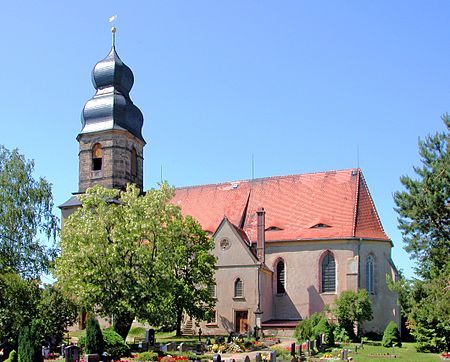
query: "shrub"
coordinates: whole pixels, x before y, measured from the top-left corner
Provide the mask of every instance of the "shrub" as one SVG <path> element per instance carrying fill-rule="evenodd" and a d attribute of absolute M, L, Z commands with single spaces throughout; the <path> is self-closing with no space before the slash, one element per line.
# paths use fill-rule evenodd
<path fill-rule="evenodd" d="M 17 352 L 14 350 L 13 349 L 10 353 L 8 359 L 4 362 L 17 362 L 18 360 Z"/>
<path fill-rule="evenodd" d="M 361 289 L 356 292 L 352 291 L 343 291 L 335 301 L 335 306 L 333 309 L 333 313 L 337 318 L 339 326 L 345 329 L 347 335 L 353 339 L 357 337 L 354 332 L 355 323 L 358 327 L 358 334 L 360 331 L 362 322 L 366 320 L 370 320 L 373 318 L 372 303 L 366 290 L 365 289 Z"/>
<path fill-rule="evenodd" d="M 157 361 L 158 357 L 158 353 L 148 351 L 150 352 L 146 352 L 140 353 L 136 359 L 136 360 L 140 362 Z"/>
<path fill-rule="evenodd" d="M 104 351 L 110 356 L 115 359 L 120 359 L 120 357 L 126 357 L 131 355 L 130 347 L 128 346 L 120 335 L 114 331 L 112 327 L 108 327 L 110 328 L 105 329 L 102 334 L 103 338 L 103 346 Z M 86 352 L 86 336 L 79 337 L 78 345 Z"/>
<path fill-rule="evenodd" d="M 368 332 L 364 333 L 364 337 L 368 340 L 375 341 L 381 341 L 382 339 L 382 335 L 378 333 L 371 331 L 372 332 Z"/>
<path fill-rule="evenodd" d="M 127 345 L 122 337 L 110 327 L 103 331 L 104 349 L 114 360 L 124 357 L 130 356 L 130 349 L 128 345 Z"/>
<path fill-rule="evenodd" d="M 334 334 L 333 336 L 334 324 L 329 323 L 324 313 L 314 313 L 309 317 L 302 321 L 300 321 L 296 328 L 295 332 L 295 336 L 298 342 L 301 343 L 307 340 L 311 340 L 319 338 L 322 334 L 326 335 L 327 342 L 330 346 L 334 345 Z"/>
<path fill-rule="evenodd" d="M 382 341 L 382 345 L 385 347 L 389 347 L 394 346 L 401 347 L 401 343 L 400 334 L 396 323 L 392 321 L 390 321 L 385 330 L 383 336 Z"/>
<path fill-rule="evenodd" d="M 345 343 L 350 342 L 350 337 L 347 332 L 346 329 L 338 325 L 334 330 L 334 340 L 340 342 Z"/>
<path fill-rule="evenodd" d="M 97 354 L 102 355 L 104 350 L 104 346 L 102 332 L 98 322 L 96 318 L 90 317 L 87 322 L 86 332 L 85 349 L 85 354 Z"/>

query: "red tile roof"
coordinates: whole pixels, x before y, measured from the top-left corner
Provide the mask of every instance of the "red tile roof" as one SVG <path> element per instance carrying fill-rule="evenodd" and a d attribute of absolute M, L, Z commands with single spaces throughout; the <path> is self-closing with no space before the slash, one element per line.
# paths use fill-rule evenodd
<path fill-rule="evenodd" d="M 361 171 L 357 169 L 344 170 L 305 174 L 273 177 L 216 184 L 177 188 L 173 203 L 180 206 L 184 214 L 194 216 L 206 231 L 214 232 L 225 215 L 232 223 L 243 230 L 251 241 L 256 241 L 256 229 L 257 224 L 256 211 L 259 207 L 264 207 L 266 214 L 266 241 L 363 238 L 385 240 L 390 240 L 384 232 L 376 210 Z"/>

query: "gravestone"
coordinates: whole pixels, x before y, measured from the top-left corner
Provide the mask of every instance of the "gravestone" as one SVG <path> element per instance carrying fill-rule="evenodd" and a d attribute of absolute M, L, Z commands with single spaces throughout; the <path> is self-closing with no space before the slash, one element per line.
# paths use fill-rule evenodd
<path fill-rule="evenodd" d="M 179 351 L 182 352 L 186 352 L 188 351 L 188 347 L 185 343 L 181 343 L 179 346 Z"/>
<path fill-rule="evenodd" d="M 100 361 L 100 357 L 99 354 L 86 354 L 84 360 L 86 362 L 98 362 Z M 76 362 L 78 362 L 77 360 Z"/>
<path fill-rule="evenodd" d="M 270 354 L 270 362 L 276 362 L 276 353 L 275 351 L 271 351 Z"/>
<path fill-rule="evenodd" d="M 256 357 L 256 362 L 261 362 L 262 360 L 262 358 L 261 353 L 257 352 L 259 353 L 256 353 L 255 359 Z"/>
<path fill-rule="evenodd" d="M 148 343 L 149 346 L 154 346 L 155 342 L 155 330 L 153 329 L 147 329 L 146 331 L 145 338 L 145 342 Z"/>
<path fill-rule="evenodd" d="M 209 336 L 206 338 L 206 345 L 209 346 L 211 345 L 211 340 Z"/>
<path fill-rule="evenodd" d="M 227 343 L 231 343 L 233 338 L 234 333 L 232 332 L 230 332 L 229 336 L 227 338 Z"/>
<path fill-rule="evenodd" d="M 296 354 L 295 349 L 295 345 L 297 344 L 293 343 L 292 342 L 290 349 L 290 353 L 292 357 L 295 357 Z"/>
<path fill-rule="evenodd" d="M 76 346 L 72 345 L 65 347 L 65 362 L 78 362 L 80 359 L 80 348 Z"/>
<path fill-rule="evenodd" d="M 168 353 L 170 351 L 176 351 L 176 342 L 171 342 L 167 344 L 167 349 Z"/>
<path fill-rule="evenodd" d="M 61 347 L 61 352 L 60 352 L 62 357 L 65 357 L 65 349 L 66 345 L 64 344 L 62 344 Z"/>
<path fill-rule="evenodd" d="M 310 342 L 308 339 L 306 342 L 306 351 L 309 352 L 310 352 Z"/>
<path fill-rule="evenodd" d="M 250 359 L 248 355 L 246 355 L 243 361 L 244 362 L 250 362 Z"/>
<path fill-rule="evenodd" d="M 221 362 L 221 358 L 220 354 L 215 354 L 213 357 L 213 362 Z"/>
<path fill-rule="evenodd" d="M 48 359 L 50 351 L 50 348 L 45 346 L 42 346 L 42 355 L 44 359 Z"/>
<path fill-rule="evenodd" d="M 348 357 L 348 349 L 343 349 L 343 357 L 344 361 L 347 361 Z"/>
<path fill-rule="evenodd" d="M 197 355 L 201 355 L 203 352 L 203 346 L 201 342 L 198 342 L 196 345 L 196 353 Z"/>
<path fill-rule="evenodd" d="M 160 351 L 163 352 L 167 352 L 168 351 L 167 346 L 168 345 L 161 345 L 160 347 Z"/>

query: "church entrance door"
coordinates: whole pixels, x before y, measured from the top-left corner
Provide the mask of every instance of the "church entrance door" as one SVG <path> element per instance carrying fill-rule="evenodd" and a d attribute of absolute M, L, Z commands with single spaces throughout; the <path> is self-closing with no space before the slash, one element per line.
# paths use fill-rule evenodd
<path fill-rule="evenodd" d="M 236 333 L 242 334 L 247 332 L 248 330 L 248 311 L 235 311 L 235 329 Z"/>

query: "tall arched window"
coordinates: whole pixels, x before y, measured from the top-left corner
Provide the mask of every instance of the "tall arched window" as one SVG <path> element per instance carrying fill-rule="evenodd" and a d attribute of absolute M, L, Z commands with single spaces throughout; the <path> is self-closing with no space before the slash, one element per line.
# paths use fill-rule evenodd
<path fill-rule="evenodd" d="M 321 281 L 322 279 L 321 288 L 321 292 L 336 292 L 336 269 L 335 260 L 333 255 L 329 250 L 325 255 L 322 260 L 321 267 Z"/>
<path fill-rule="evenodd" d="M 374 294 L 374 259 L 372 255 L 367 256 L 366 267 L 366 289 L 369 294 Z"/>
<path fill-rule="evenodd" d="M 135 148 L 133 147 L 132 151 L 131 152 L 131 175 L 135 177 L 137 176 L 137 153 Z"/>
<path fill-rule="evenodd" d="M 103 155 L 102 148 L 100 143 L 96 143 L 93 147 L 92 152 L 92 169 L 93 171 L 97 171 L 102 169 L 102 161 Z"/>
<path fill-rule="evenodd" d="M 235 281 L 234 288 L 234 297 L 237 298 L 242 298 L 243 296 L 243 284 L 241 279 L 239 278 L 238 277 Z"/>
<path fill-rule="evenodd" d="M 285 293 L 285 269 L 284 260 L 279 260 L 276 266 L 276 288 L 277 294 L 281 294 Z"/>

